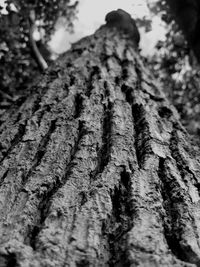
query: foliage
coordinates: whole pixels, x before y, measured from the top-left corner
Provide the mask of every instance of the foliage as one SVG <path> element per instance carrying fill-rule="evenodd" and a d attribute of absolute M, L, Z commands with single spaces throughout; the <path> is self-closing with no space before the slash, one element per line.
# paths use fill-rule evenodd
<path fill-rule="evenodd" d="M 166 24 L 167 33 L 165 42 L 159 41 L 156 47 L 156 52 L 153 57 L 146 59 L 151 66 L 155 75 L 160 81 L 162 84 L 166 94 L 171 101 L 175 106 L 181 116 L 182 122 L 187 128 L 189 132 L 195 135 L 199 134 L 200 130 L 199 124 L 200 110 L 200 92 L 199 88 L 200 74 L 200 70 L 194 55 L 186 41 L 184 36 L 174 20 L 172 15 L 165 1 L 160 1 L 152 3 L 149 2 L 148 5 L 153 15 L 160 15 Z"/>
<path fill-rule="evenodd" d="M 1 11 L 0 18 L 0 73 L 1 77 L 0 84 L 0 99 L 1 105 L 4 105 L 6 99 L 8 100 L 14 96 L 17 90 L 24 90 L 31 82 L 39 72 L 38 66 L 35 62 L 33 55 L 30 48 L 29 37 L 30 32 L 29 16 L 32 11 L 34 11 L 36 16 L 35 21 L 40 38 L 38 42 L 41 52 L 46 60 L 50 60 L 50 52 L 47 48 L 47 44 L 54 32 L 56 23 L 62 21 L 70 32 L 74 28 L 72 23 L 76 13 L 77 2 L 71 5 L 70 0 L 28 0 L 30 1 L 22 0 L 6 0 L 6 13 Z"/>

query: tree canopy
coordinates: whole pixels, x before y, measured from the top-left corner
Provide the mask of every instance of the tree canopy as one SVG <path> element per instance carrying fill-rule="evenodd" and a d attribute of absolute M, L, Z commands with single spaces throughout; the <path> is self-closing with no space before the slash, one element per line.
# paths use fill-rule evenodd
<path fill-rule="evenodd" d="M 40 1 L 34 0 L 29 1 L 21 0 L 6 0 L 4 10 L 1 6 L 0 21 L 0 73 L 1 77 L 0 86 L 0 99 L 1 106 L 7 105 L 7 102 L 14 98 L 16 91 L 25 89 L 31 82 L 39 72 L 38 64 L 37 63 L 34 52 L 31 46 L 31 38 L 34 38 L 33 33 L 37 30 L 39 38 L 37 45 L 42 56 L 47 62 L 51 60 L 51 53 L 48 49 L 47 44 L 52 34 L 55 30 L 55 25 L 58 23 L 65 23 L 66 29 L 71 30 L 73 29 L 73 23 L 76 13 L 76 9 L 78 2 L 71 4 L 70 0 L 52 1 L 44 0 Z"/>
<path fill-rule="evenodd" d="M 157 42 L 157 52 L 151 57 L 147 57 L 148 64 L 151 64 L 153 72 L 162 84 L 165 89 L 165 92 L 170 100 L 176 107 L 181 117 L 183 123 L 191 134 L 198 139 L 198 135 L 200 130 L 199 124 L 200 110 L 199 101 L 200 103 L 200 98 L 199 81 L 200 83 L 199 60 L 199 47 L 198 42 L 200 26 L 199 21 L 199 0 L 186 1 L 188 0 L 181 1 L 177 0 L 172 1 L 170 0 L 162 0 L 154 2 L 148 1 L 149 8 L 153 16 L 160 16 L 165 23 L 166 31 L 166 40 Z M 151 23 L 150 19 L 147 23 Z"/>

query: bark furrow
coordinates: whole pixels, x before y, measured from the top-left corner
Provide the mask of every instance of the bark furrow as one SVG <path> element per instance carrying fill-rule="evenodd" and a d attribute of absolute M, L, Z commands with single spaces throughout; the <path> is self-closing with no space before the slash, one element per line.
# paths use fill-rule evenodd
<path fill-rule="evenodd" d="M 30 91 L 30 96 L 18 103 L 6 114 L 1 117 L 1 129 L 0 200 L 0 266 L 46 267 L 79 266 L 200 266 L 200 211 L 199 207 L 200 195 L 200 171 L 199 156 L 190 142 L 189 137 L 178 121 L 178 116 L 144 65 L 130 36 L 116 29 L 103 26 L 93 36 L 87 37 L 72 46 L 71 50 L 62 55 Z"/>

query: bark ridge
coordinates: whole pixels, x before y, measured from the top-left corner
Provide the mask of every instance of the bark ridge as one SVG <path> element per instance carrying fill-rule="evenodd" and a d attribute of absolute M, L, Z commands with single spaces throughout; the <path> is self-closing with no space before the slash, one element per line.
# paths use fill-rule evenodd
<path fill-rule="evenodd" d="M 169 104 L 160 88 L 144 65 L 130 37 L 115 28 L 104 26 L 93 35 L 78 42 L 52 66 L 35 86 L 32 94 L 15 105 L 1 117 L 0 136 L 1 153 L 0 180 L 0 266 L 60 266 L 200 266 L 200 206 L 200 171 L 199 158 L 195 145 L 191 145 L 187 133 L 181 125 L 175 109 Z"/>

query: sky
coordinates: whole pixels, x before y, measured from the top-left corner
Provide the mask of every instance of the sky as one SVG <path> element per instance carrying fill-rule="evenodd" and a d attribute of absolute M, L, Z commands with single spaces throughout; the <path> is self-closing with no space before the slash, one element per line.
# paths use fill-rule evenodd
<path fill-rule="evenodd" d="M 142 18 L 145 16 L 151 16 L 151 15 L 146 4 L 146 0 L 80 0 L 79 2 L 77 18 L 74 24 L 74 34 L 70 34 L 63 28 L 65 27 L 60 27 L 55 33 L 49 45 L 52 50 L 57 53 L 61 53 L 69 49 L 72 43 L 76 42 L 81 38 L 85 36 L 93 34 L 101 25 L 105 23 L 104 19 L 106 14 L 111 11 L 120 8 L 130 13 L 133 18 L 137 17 Z M 154 17 L 152 20 L 152 31 L 145 33 L 144 29 L 140 29 L 140 33 L 141 37 L 140 46 L 142 50 L 142 55 L 152 55 L 154 51 L 154 47 L 158 40 L 165 40 L 165 32 L 163 24 L 159 17 Z"/>
<path fill-rule="evenodd" d="M 105 23 L 105 17 L 107 13 L 113 10 L 120 8 L 130 13 L 133 18 L 143 18 L 144 16 L 151 17 L 150 13 L 145 0 L 79 0 L 78 11 L 77 18 L 74 23 L 74 33 L 72 34 L 68 33 L 64 27 L 60 26 L 56 31 L 51 40 L 49 44 L 50 49 L 57 54 L 63 53 L 68 50 L 71 46 L 71 44 L 77 41 L 83 37 L 93 34 L 101 25 Z M 140 38 L 141 36 L 140 46 L 143 55 L 153 55 L 154 51 L 154 47 L 158 40 L 165 40 L 165 31 L 163 23 L 159 17 L 153 16 L 152 19 L 152 31 L 147 33 L 142 29 L 140 27 Z M 5 0 L 0 0 L 0 5 L 4 4 Z M 150 1 L 158 1 L 156 0 L 147 0 Z M 37 32 L 35 35 L 37 40 Z"/>

